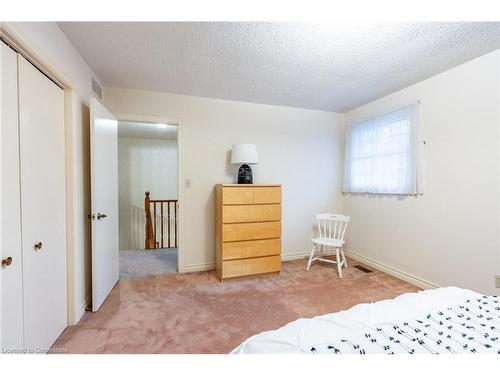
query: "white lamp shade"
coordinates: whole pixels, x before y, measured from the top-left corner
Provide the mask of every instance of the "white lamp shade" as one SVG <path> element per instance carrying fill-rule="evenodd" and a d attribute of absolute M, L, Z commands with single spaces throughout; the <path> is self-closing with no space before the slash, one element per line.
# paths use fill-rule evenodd
<path fill-rule="evenodd" d="M 231 164 L 258 164 L 257 146 L 254 144 L 236 144 L 232 146 L 231 159 Z"/>

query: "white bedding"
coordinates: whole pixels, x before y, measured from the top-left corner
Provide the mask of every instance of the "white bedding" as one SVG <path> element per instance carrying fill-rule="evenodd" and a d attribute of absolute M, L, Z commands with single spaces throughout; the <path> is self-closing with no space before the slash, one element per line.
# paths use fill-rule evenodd
<path fill-rule="evenodd" d="M 345 311 L 319 316 L 309 319 L 299 319 L 276 330 L 263 332 L 246 340 L 231 352 L 235 354 L 266 353 L 386 353 L 391 354 L 396 353 L 489 352 L 500 353 L 499 341 L 500 317 L 498 298 L 489 300 L 481 295 L 469 290 L 451 287 L 413 293 L 408 293 L 391 300 L 386 300 L 368 304 L 359 304 Z M 482 315 L 481 298 L 485 298 L 484 306 L 492 306 L 493 310 Z"/>

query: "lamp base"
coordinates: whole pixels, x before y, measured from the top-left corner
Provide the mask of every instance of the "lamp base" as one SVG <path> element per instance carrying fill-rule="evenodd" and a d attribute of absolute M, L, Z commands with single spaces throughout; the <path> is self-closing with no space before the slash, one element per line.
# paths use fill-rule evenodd
<path fill-rule="evenodd" d="M 253 184 L 253 177 L 252 170 L 250 166 L 246 164 L 244 164 L 239 168 L 238 173 L 238 179 L 237 183 L 240 184 Z"/>

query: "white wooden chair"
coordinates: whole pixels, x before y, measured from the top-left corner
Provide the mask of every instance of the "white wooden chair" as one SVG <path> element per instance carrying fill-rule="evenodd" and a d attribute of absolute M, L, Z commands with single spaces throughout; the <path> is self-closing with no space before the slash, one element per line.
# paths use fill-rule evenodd
<path fill-rule="evenodd" d="M 311 265 L 314 260 L 330 263 L 337 264 L 337 267 L 339 278 L 342 278 L 342 267 L 347 267 L 347 262 L 343 251 L 344 237 L 347 226 L 350 220 L 349 216 L 333 214 L 317 214 L 316 217 L 318 223 L 319 237 L 312 239 L 313 244 L 306 270 L 309 271 Z M 314 256 L 318 246 L 320 246 L 322 251 L 324 246 L 334 248 L 336 253 L 336 260 L 325 259 L 319 256 Z"/>

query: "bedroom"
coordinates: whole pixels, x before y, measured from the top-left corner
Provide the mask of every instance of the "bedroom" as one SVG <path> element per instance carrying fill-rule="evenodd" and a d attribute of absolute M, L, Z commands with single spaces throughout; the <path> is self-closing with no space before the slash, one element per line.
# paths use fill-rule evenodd
<path fill-rule="evenodd" d="M 306 353 L 388 352 L 419 353 L 498 352 L 498 314 L 493 310 L 468 317 L 459 307 L 470 303 L 469 311 L 497 303 L 498 286 L 500 274 L 499 220 L 499 110 L 500 22 L 462 15 L 446 21 L 429 13 L 431 20 L 384 22 L 378 19 L 338 23 L 330 21 L 298 22 L 225 22 L 203 18 L 187 22 L 107 22 L 73 22 L 62 14 L 58 22 L 2 22 L 2 285 L 2 349 L 6 354 L 19 352 L 145 354 Z M 177 173 L 178 273 L 118 280 L 118 135 L 126 122 L 177 126 Z M 457 330 L 444 346 L 437 342 L 434 323 L 422 322 L 422 315 L 435 313 L 457 323 Z M 50 131 L 37 132 L 44 120 Z M 141 234 L 147 243 L 148 220 Z M 380 326 L 391 322 L 391 335 Z M 453 336 L 465 334 L 470 343 Z M 393 344 L 392 334 L 403 336 Z"/>

